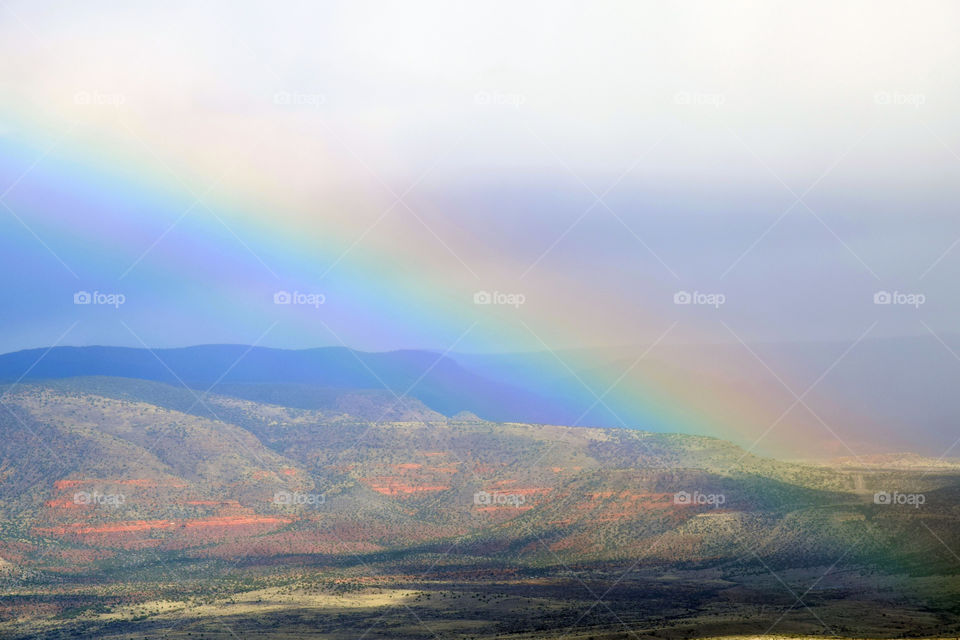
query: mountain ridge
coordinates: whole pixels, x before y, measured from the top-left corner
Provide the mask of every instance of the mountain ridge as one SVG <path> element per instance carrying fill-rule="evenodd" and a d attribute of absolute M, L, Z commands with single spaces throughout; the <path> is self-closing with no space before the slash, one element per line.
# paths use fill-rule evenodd
<path fill-rule="evenodd" d="M 0 633 L 12 638 L 60 637 L 40 627 L 22 627 L 22 619 L 44 620 L 51 614 L 81 637 L 98 637 L 115 630 L 161 638 L 169 602 L 195 613 L 189 624 L 207 624 L 196 598 L 223 608 L 245 598 L 282 602 L 282 594 L 328 592 L 403 593 L 455 602 L 469 588 L 483 601 L 506 593 L 526 604 L 508 618 L 522 630 L 532 614 L 544 630 L 573 625 L 580 613 L 557 619 L 557 610 L 536 608 L 550 598 L 585 611 L 571 591 L 579 584 L 620 585 L 623 593 L 609 603 L 619 613 L 661 620 L 666 610 L 678 622 L 730 611 L 741 628 L 760 632 L 777 620 L 757 610 L 780 586 L 769 571 L 800 587 L 832 571 L 831 585 L 807 599 L 819 611 L 834 611 L 853 588 L 873 606 L 890 606 L 890 584 L 902 584 L 911 605 L 896 603 L 898 615 L 937 615 L 922 628 L 960 626 L 950 607 L 925 593 L 924 584 L 951 584 L 956 570 L 946 549 L 960 544 L 960 472 L 827 468 L 760 457 L 717 437 L 620 429 L 494 422 L 413 412 L 381 420 L 353 416 L 337 408 L 302 409 L 210 392 L 199 402 L 191 390 L 148 380 L 93 377 L 25 382 L 7 387 L 0 425 L 0 580 L 16 597 L 44 598 L 45 611 L 26 610 L 17 598 L 0 598 Z M 381 393 L 358 405 L 368 415 L 385 414 L 395 398 Z M 875 493 L 924 497 L 922 505 L 876 502 Z M 917 535 L 919 516 L 934 535 Z M 489 610 L 489 620 L 499 621 L 503 613 Z M 802 619 L 789 628 L 809 630 Z"/>
<path fill-rule="evenodd" d="M 562 404 L 526 390 L 485 378 L 465 369 L 449 357 L 427 351 L 401 350 L 381 353 L 356 351 L 345 347 L 324 347 L 302 350 L 290 350 L 238 345 L 200 345 L 173 349 L 148 349 L 129 347 L 58 347 L 26 350 L 0 355 L 0 379 L 5 381 L 50 379 L 101 375 L 182 384 L 205 391 L 210 385 L 235 384 L 301 384 L 337 388 L 386 390 L 396 396 L 412 395 L 434 410 L 449 416 L 467 410 L 492 420 L 521 419 L 544 422 L 563 422 L 570 414 L 553 408 Z"/>

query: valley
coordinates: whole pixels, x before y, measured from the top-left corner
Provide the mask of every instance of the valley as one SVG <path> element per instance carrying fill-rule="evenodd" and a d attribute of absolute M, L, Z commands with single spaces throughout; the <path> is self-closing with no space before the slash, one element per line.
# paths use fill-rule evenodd
<path fill-rule="evenodd" d="M 250 388 L 203 395 L 154 381 L 91 377 L 24 383 L 8 388 L 0 418 L 0 559 L 0 636 L 14 638 L 110 637 L 115 638 L 357 638 L 429 638 L 695 638 L 744 634 L 777 634 L 864 638 L 935 637 L 960 631 L 960 526 L 960 464 L 901 456 L 804 465 L 759 457 L 716 438 L 639 431 L 488 422 L 467 414 L 447 418 L 417 402 L 355 391 L 332 392 L 322 408 L 307 409 L 249 400 L 263 394 Z"/>

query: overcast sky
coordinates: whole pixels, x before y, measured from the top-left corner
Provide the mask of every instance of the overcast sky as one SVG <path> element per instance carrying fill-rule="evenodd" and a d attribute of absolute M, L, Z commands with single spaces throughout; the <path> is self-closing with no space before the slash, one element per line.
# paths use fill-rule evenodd
<path fill-rule="evenodd" d="M 570 346 L 650 342 L 677 320 L 673 341 L 731 340 L 718 318 L 749 340 L 853 340 L 876 321 L 876 335 L 948 334 L 960 323 L 954 285 L 960 265 L 958 199 L 960 188 L 960 62 L 956 34 L 960 5 L 948 2 L 589 2 L 225 3 L 7 2 L 0 6 L 0 191 L 0 248 L 3 266 L 0 350 L 49 345 L 70 328 L 62 342 L 167 346 L 211 342 L 255 342 L 279 315 L 264 345 L 298 347 L 345 343 L 362 348 L 429 347 L 479 351 Z M 282 289 L 323 292 L 322 323 L 310 308 L 277 309 L 269 294 Z M 113 314 L 71 304 L 76 290 L 122 292 L 127 302 Z M 521 293 L 522 307 L 475 307 L 471 294 L 480 290 Z M 673 304 L 677 291 L 721 293 L 723 307 Z M 874 305 L 873 295 L 880 290 L 923 295 L 922 305 Z M 483 321 L 464 338 L 472 315 Z"/>

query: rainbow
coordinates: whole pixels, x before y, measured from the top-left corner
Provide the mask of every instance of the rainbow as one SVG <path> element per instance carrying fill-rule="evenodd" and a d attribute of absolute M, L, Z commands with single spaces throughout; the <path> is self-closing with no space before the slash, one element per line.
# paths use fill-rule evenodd
<path fill-rule="evenodd" d="M 445 344 L 454 350 L 498 352 L 545 351 L 582 343 L 584 336 L 629 334 L 616 313 L 592 313 L 610 303 L 588 288 L 571 292 L 569 280 L 543 269 L 526 282 L 539 296 L 519 312 L 510 308 L 477 308 L 472 298 L 475 291 L 496 288 L 457 266 L 443 246 L 435 246 L 441 262 L 403 235 L 365 239 L 361 234 L 393 203 L 392 195 L 377 187 L 354 188 L 334 206 L 284 193 L 283 173 L 245 165 L 248 156 L 224 170 L 236 158 L 204 139 L 185 152 L 124 113 L 112 113 L 106 122 L 84 121 L 57 142 L 50 131 L 64 131 L 70 125 L 22 111 L 8 114 L 0 170 L 12 180 L 30 168 L 4 199 L 66 265 L 59 280 L 65 288 L 150 292 L 132 299 L 123 320 L 131 327 L 151 326 L 141 335 L 153 346 L 173 346 L 180 328 L 194 322 L 210 328 L 211 342 L 254 342 L 270 345 L 289 335 L 304 346 L 338 345 L 363 347 L 369 335 L 399 347 Z M 628 427 L 716 436 L 750 446 L 778 417 L 785 405 L 719 382 L 709 387 L 693 384 L 685 374 L 663 366 L 653 373 L 621 375 L 633 357 L 626 357 L 620 370 L 597 357 L 596 350 L 584 349 L 532 360 L 527 370 L 511 372 L 537 388 L 545 380 L 565 379 L 562 396 L 575 408 L 595 403 Z M 276 307 L 270 298 L 276 290 L 322 292 L 327 299 L 321 314 Z M 661 336 L 674 320 L 650 315 L 637 325 L 642 335 Z M 328 159 L 343 151 L 333 140 L 323 139 L 314 155 L 321 170 L 334 164 Z M 796 424 L 773 430 L 769 442 L 787 443 L 809 437 Z M 381 213 L 357 223 L 343 224 L 351 207 Z M 131 336 L 118 328 L 118 341 L 131 343 Z M 468 264 L 483 253 L 479 250 L 461 259 Z M 37 254 L 37 247 L 20 247 L 21 252 Z M 274 324 L 276 333 L 262 334 Z"/>

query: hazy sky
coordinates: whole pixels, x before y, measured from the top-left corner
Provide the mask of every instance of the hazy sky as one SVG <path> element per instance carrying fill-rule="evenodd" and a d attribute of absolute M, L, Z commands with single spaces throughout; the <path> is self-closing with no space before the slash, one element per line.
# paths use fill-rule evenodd
<path fill-rule="evenodd" d="M 344 343 L 369 350 L 408 347 L 486 351 L 650 342 L 677 321 L 669 341 L 732 340 L 719 319 L 747 340 L 854 340 L 876 321 L 875 336 L 950 333 L 960 322 L 954 286 L 960 265 L 958 198 L 960 190 L 960 58 L 956 35 L 960 6 L 951 2 L 649 2 L 163 3 L 6 1 L 0 7 L 0 251 L 3 264 L 0 351 L 62 343 L 178 345 L 229 341 L 295 347 Z M 72 304 L 77 291 L 121 293 L 122 306 Z M 323 305 L 275 305 L 276 291 L 323 294 Z M 522 294 L 523 305 L 474 305 L 476 291 Z M 722 306 L 674 304 L 678 291 L 723 294 Z M 880 290 L 925 296 L 922 305 L 873 303 Z"/>

